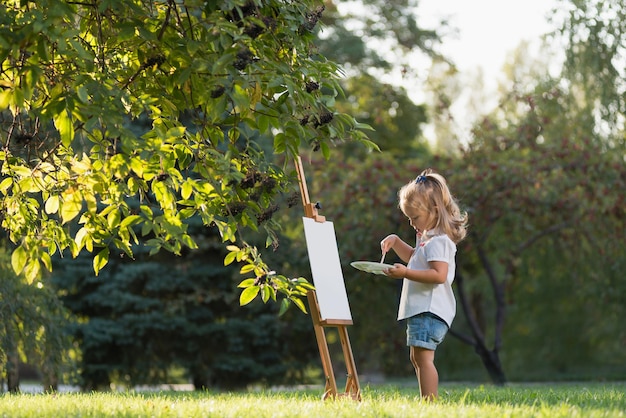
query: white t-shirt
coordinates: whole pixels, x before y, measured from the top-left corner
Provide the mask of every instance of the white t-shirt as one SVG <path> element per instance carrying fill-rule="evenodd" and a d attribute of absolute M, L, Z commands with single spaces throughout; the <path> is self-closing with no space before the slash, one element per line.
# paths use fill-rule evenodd
<path fill-rule="evenodd" d="M 448 263 L 448 272 L 446 281 L 441 284 L 427 284 L 404 279 L 398 313 L 398 320 L 405 319 L 424 312 L 429 312 L 441 317 L 450 327 L 456 313 L 456 302 L 452 288 L 455 274 L 455 263 L 456 245 L 447 235 L 434 233 L 427 230 L 418 241 L 407 267 L 414 270 L 425 270 L 430 269 L 428 261 L 440 261 Z"/>

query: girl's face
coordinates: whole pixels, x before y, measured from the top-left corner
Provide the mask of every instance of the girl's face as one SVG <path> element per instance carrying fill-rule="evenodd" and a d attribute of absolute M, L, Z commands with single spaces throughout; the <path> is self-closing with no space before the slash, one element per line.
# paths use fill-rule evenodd
<path fill-rule="evenodd" d="M 416 232 L 421 233 L 433 227 L 434 227 L 434 218 L 432 214 L 424 209 L 406 208 L 404 212 L 409 220 L 410 225 L 414 228 Z"/>

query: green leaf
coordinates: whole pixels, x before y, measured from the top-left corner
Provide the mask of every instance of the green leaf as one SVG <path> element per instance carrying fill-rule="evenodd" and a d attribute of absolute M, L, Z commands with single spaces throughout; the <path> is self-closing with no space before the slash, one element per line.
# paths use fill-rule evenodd
<path fill-rule="evenodd" d="M 80 250 L 84 246 L 84 242 L 83 242 L 85 238 L 88 234 L 88 230 L 84 227 L 81 227 L 83 228 L 79 229 L 75 236 L 74 240 L 78 247 L 79 252 Z"/>
<path fill-rule="evenodd" d="M 41 254 L 41 258 L 40 259 L 43 264 L 47 270 L 51 272 L 52 270 L 52 261 L 50 255 L 47 253 L 45 252 Z"/>
<path fill-rule="evenodd" d="M 279 313 L 278 315 L 281 316 L 287 311 L 290 305 L 290 303 L 289 299 L 284 298 L 281 302 Z"/>
<path fill-rule="evenodd" d="M 250 272 L 254 270 L 255 268 L 254 264 L 247 264 L 243 266 L 242 266 L 239 273 L 243 275 Z"/>
<path fill-rule="evenodd" d="M 194 181 L 191 179 L 187 179 L 182 185 L 181 195 L 183 199 L 189 199 L 193 191 L 193 187 Z"/>
<path fill-rule="evenodd" d="M 323 155 L 326 160 L 329 160 L 330 156 L 330 148 L 326 142 L 322 142 L 320 145 L 321 150 Z"/>
<path fill-rule="evenodd" d="M 258 118 L 258 128 L 261 133 L 266 133 L 269 129 L 269 117 L 264 115 L 260 115 Z"/>
<path fill-rule="evenodd" d="M 107 222 L 108 226 L 112 229 L 117 227 L 120 223 L 121 217 L 120 211 L 116 208 L 110 212 L 107 217 Z"/>
<path fill-rule="evenodd" d="M 93 260 L 93 267 L 95 275 L 97 276 L 99 272 L 108 262 L 110 253 L 108 247 L 103 248 L 98 254 L 97 253 Z"/>
<path fill-rule="evenodd" d="M 166 138 L 170 138 L 174 137 L 175 138 L 183 136 L 185 132 L 186 127 L 174 127 L 167 130 L 166 134 Z"/>
<path fill-rule="evenodd" d="M 23 166 L 13 166 L 9 168 L 18 176 L 24 178 L 24 177 L 28 177 L 32 175 L 32 171 L 29 167 Z"/>
<path fill-rule="evenodd" d="M 254 278 L 248 278 L 239 283 L 238 287 L 241 288 L 247 288 L 253 285 L 256 283 L 256 279 Z"/>
<path fill-rule="evenodd" d="M 27 253 L 23 246 L 18 246 L 13 252 L 11 257 L 11 261 L 12 267 L 15 273 L 19 275 L 23 270 L 26 264 L 28 257 Z"/>
<path fill-rule="evenodd" d="M 273 145 L 275 154 L 279 154 L 284 153 L 286 149 L 286 136 L 282 133 L 278 133 L 274 138 L 274 145 Z"/>
<path fill-rule="evenodd" d="M 26 265 L 24 269 L 24 274 L 29 284 L 33 283 L 35 280 L 39 278 L 41 269 L 39 260 L 35 259 L 31 259 Z"/>
<path fill-rule="evenodd" d="M 132 158 L 131 163 L 130 163 L 132 171 L 134 171 L 137 176 L 143 179 L 143 175 L 146 163 L 141 159 L 139 158 Z"/>
<path fill-rule="evenodd" d="M 191 249 L 197 249 L 199 248 L 197 244 L 190 235 L 186 234 L 183 234 L 181 238 L 182 243 Z"/>
<path fill-rule="evenodd" d="M 45 212 L 48 214 L 53 214 L 57 212 L 59 208 L 59 199 L 58 195 L 54 195 L 54 196 L 49 197 L 45 204 Z"/>
<path fill-rule="evenodd" d="M 127 228 L 133 225 L 138 225 L 141 221 L 141 216 L 137 215 L 130 215 L 128 216 L 127 216 L 122 220 L 120 224 L 120 228 Z"/>
<path fill-rule="evenodd" d="M 82 206 L 82 200 L 76 198 L 75 194 L 70 192 L 68 193 L 64 193 L 64 197 L 63 202 L 61 208 L 61 213 L 62 223 L 64 224 L 70 221 L 76 217 L 80 213 Z"/>
<path fill-rule="evenodd" d="M 71 119 L 69 115 L 67 110 L 64 110 L 58 114 L 54 118 L 54 124 L 60 135 L 62 144 L 67 147 L 70 146 L 74 138 L 74 131 Z"/>
<path fill-rule="evenodd" d="M 0 184 L 0 192 L 3 192 L 1 193 L 6 194 L 8 189 L 12 186 L 13 182 L 13 178 L 11 177 L 6 177 Z"/>
<path fill-rule="evenodd" d="M 3 89 L 5 90 L 0 91 L 0 111 L 2 111 L 8 108 L 11 103 L 13 97 L 12 90 L 10 89 Z"/>
<path fill-rule="evenodd" d="M 86 88 L 84 87 L 86 86 L 80 86 L 77 90 L 77 94 L 80 100 L 84 103 L 88 103 L 89 101 L 89 96 Z"/>
<path fill-rule="evenodd" d="M 240 306 L 243 306 L 248 304 L 249 303 L 258 295 L 260 288 L 259 286 L 251 286 L 242 291 L 241 295 L 240 296 Z"/>
<path fill-rule="evenodd" d="M 231 253 L 227 254 L 224 260 L 224 266 L 226 266 L 232 263 L 235 259 L 237 255 L 237 253 L 235 252 L 229 252 Z"/>
<path fill-rule="evenodd" d="M 306 314 L 307 312 L 306 308 L 304 304 L 301 299 L 297 298 L 291 298 L 291 300 L 302 312 Z"/>
<path fill-rule="evenodd" d="M 265 304 L 272 296 L 273 289 L 271 286 L 265 285 L 262 288 L 262 299 Z"/>

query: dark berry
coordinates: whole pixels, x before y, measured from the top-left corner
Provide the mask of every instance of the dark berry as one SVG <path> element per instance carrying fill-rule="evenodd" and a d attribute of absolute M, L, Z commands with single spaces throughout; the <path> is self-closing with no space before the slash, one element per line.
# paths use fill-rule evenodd
<path fill-rule="evenodd" d="M 15 137 L 16 142 L 19 143 L 28 143 L 33 139 L 33 135 L 29 133 L 21 132 L 22 133 L 18 133 Z"/>
<path fill-rule="evenodd" d="M 299 204 L 300 200 L 300 196 L 299 193 L 295 192 L 287 198 L 287 204 L 289 208 L 291 208 Z"/>
<path fill-rule="evenodd" d="M 332 121 L 334 117 L 334 114 L 330 112 L 325 112 L 320 115 L 320 123 L 322 124 L 326 124 Z"/>
<path fill-rule="evenodd" d="M 143 66 L 143 68 L 150 68 L 154 66 L 158 66 L 164 63 L 166 58 L 162 55 L 157 55 L 149 58 Z"/>
<path fill-rule="evenodd" d="M 332 121 L 335 115 L 331 112 L 325 111 L 320 114 L 317 121 L 314 123 L 315 127 L 319 127 L 320 126 L 328 123 Z"/>
<path fill-rule="evenodd" d="M 319 83 L 312 81 L 310 81 L 306 83 L 306 90 L 309 94 L 310 93 L 319 89 L 320 86 Z"/>
<path fill-rule="evenodd" d="M 253 171 L 248 173 L 247 174 L 244 180 L 242 180 L 241 184 L 240 184 L 242 188 L 247 189 L 254 187 L 259 180 L 260 182 L 261 176 L 258 172 Z"/>
<path fill-rule="evenodd" d="M 245 48 L 240 50 L 237 54 L 236 59 L 233 65 L 238 70 L 244 70 L 247 66 L 249 64 L 253 61 L 253 55 L 249 49 Z"/>
<path fill-rule="evenodd" d="M 244 18 L 251 15 L 255 13 L 255 6 L 253 2 L 249 2 L 239 8 L 239 10 L 233 8 L 229 15 L 231 21 L 240 22 Z"/>
<path fill-rule="evenodd" d="M 272 205 L 269 207 L 264 211 L 256 216 L 257 220 L 257 224 L 261 224 L 262 223 L 270 220 L 276 211 L 278 211 L 279 207 L 278 205 Z"/>
<path fill-rule="evenodd" d="M 252 23 L 253 24 L 248 24 L 244 30 L 244 33 L 253 39 L 257 38 L 259 35 L 263 33 L 264 29 L 265 28 L 260 25 L 259 25 Z"/>
<path fill-rule="evenodd" d="M 240 202 L 236 202 L 229 206 L 230 212 L 233 216 L 237 216 L 245 210 L 247 206 L 245 203 Z"/>
<path fill-rule="evenodd" d="M 225 87 L 221 85 L 217 85 L 211 90 L 210 97 L 214 99 L 221 97 L 224 93 L 225 91 Z"/>
<path fill-rule="evenodd" d="M 276 179 L 275 179 L 271 177 L 267 177 L 262 180 L 261 185 L 264 191 L 268 192 L 272 191 L 275 187 L 277 183 Z"/>

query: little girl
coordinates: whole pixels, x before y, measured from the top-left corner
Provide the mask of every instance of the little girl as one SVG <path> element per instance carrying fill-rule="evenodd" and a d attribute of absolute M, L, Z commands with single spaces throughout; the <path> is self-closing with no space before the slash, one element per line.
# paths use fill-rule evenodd
<path fill-rule="evenodd" d="M 394 234 L 385 237 L 381 242 L 381 248 L 384 256 L 391 248 L 406 265 L 397 263 L 384 271 L 387 276 L 403 280 L 403 284 L 399 307 L 398 320 L 407 319 L 407 344 L 410 348 L 410 359 L 415 369 L 422 397 L 431 400 L 438 396 L 438 373 L 434 363 L 435 349 L 443 340 L 455 316 L 456 310 L 456 303 L 452 288 L 455 272 L 455 262 L 456 244 L 466 236 L 467 214 L 461 212 L 443 177 L 427 168 L 415 180 L 403 186 L 398 192 L 400 208 L 417 234 L 417 241 L 415 249 Z"/>

